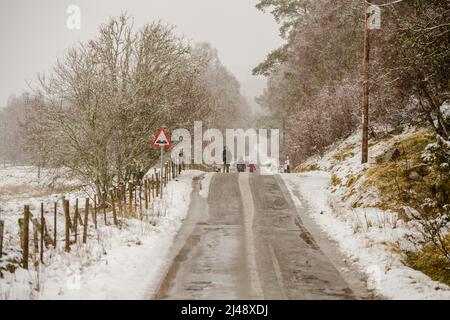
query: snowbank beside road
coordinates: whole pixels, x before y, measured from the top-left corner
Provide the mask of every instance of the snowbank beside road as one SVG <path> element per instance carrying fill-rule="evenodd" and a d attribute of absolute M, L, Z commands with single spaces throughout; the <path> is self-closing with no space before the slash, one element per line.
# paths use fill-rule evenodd
<path fill-rule="evenodd" d="M 122 230 L 112 226 L 101 225 L 97 231 L 91 230 L 91 238 L 86 245 L 73 245 L 70 253 L 63 252 L 62 248 L 50 249 L 46 252 L 45 259 L 46 264 L 37 270 L 32 267 L 28 270 L 18 269 L 14 274 L 3 270 L 4 278 L 0 280 L 0 299 L 140 299 L 151 298 L 147 296 L 159 282 L 160 271 L 172 242 L 180 227 L 188 211 L 192 190 L 192 178 L 202 175 L 202 171 L 186 171 L 175 180 L 170 181 L 164 192 L 164 201 L 155 201 L 143 221 L 135 219 L 123 219 Z M 16 225 L 21 212 L 13 213 L 9 216 L 3 215 L 7 220 L 9 226 Z M 21 199 L 31 205 L 37 207 L 42 198 Z M 17 206 L 13 205 L 9 206 L 12 210 Z"/>
<path fill-rule="evenodd" d="M 362 271 L 368 276 L 368 288 L 387 299 L 450 299 L 450 288 L 444 284 L 434 281 L 424 274 L 404 265 L 399 254 L 393 251 L 389 244 L 403 241 L 410 229 L 403 221 L 398 219 L 393 213 L 374 208 L 348 208 L 334 199 L 336 195 L 331 193 L 331 174 L 323 171 L 317 171 L 299 174 L 283 174 L 282 176 L 297 206 L 309 207 L 308 212 L 315 222 L 328 234 L 329 238 L 337 242 L 344 255 Z"/>
<path fill-rule="evenodd" d="M 207 199 L 208 197 L 211 180 L 215 173 L 206 173 L 204 176 L 204 177 L 201 182 L 201 188 L 200 194 L 203 198 Z"/>

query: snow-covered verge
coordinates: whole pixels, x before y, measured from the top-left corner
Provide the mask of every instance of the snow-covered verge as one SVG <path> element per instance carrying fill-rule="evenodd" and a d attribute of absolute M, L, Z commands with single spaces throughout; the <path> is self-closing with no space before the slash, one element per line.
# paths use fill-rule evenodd
<path fill-rule="evenodd" d="M 379 195 L 375 189 L 361 189 L 367 171 L 375 162 L 376 158 L 385 154 L 392 146 L 415 133 L 414 128 L 397 135 L 371 144 L 369 164 L 360 165 L 359 135 L 356 134 L 330 148 L 324 156 L 312 158 L 301 166 L 302 170 L 307 172 L 292 174 L 283 174 L 282 176 L 296 202 L 310 208 L 308 212 L 315 221 L 328 235 L 333 240 L 337 242 L 342 251 L 361 271 L 365 272 L 368 278 L 368 287 L 377 294 L 389 299 L 450 299 L 450 288 L 444 284 L 434 281 L 426 275 L 407 266 L 402 261 L 402 257 L 396 248 L 412 246 L 405 238 L 415 231 L 413 223 L 406 221 L 397 213 L 379 208 Z M 353 186 L 350 193 L 347 185 Z"/>
<path fill-rule="evenodd" d="M 204 174 L 200 171 L 185 171 L 176 179 L 169 182 L 164 192 L 164 201 L 155 200 L 147 211 L 143 212 L 143 220 L 119 217 L 122 224 L 121 229 L 105 223 L 99 214 L 98 230 L 89 225 L 89 238 L 86 244 L 73 244 L 70 253 L 64 252 L 62 240 L 56 248 L 50 247 L 45 251 L 44 263 L 35 267 L 31 262 L 29 270 L 18 268 L 13 274 L 5 269 L 12 260 L 20 258 L 17 220 L 22 215 L 23 204 L 30 204 L 32 213 L 36 212 L 41 202 L 48 205 L 60 199 L 61 194 L 51 194 L 37 197 L 31 196 L 27 198 L 23 194 L 20 199 L 9 197 L 1 202 L 0 220 L 4 220 L 6 230 L 4 248 L 7 254 L 2 257 L 1 264 L 3 276 L 0 280 L 0 299 L 141 299 L 149 298 L 150 293 L 159 282 L 160 273 L 171 245 L 188 211 L 192 189 L 193 178 Z M 63 238 L 62 213 L 58 212 L 58 239 Z M 81 191 L 65 194 L 66 198 L 72 199 L 87 195 Z M 27 181 L 27 174 L 19 175 L 16 181 L 21 184 Z M 24 169 L 10 168 L 7 174 Z M 8 186 L 14 185 L 14 177 L 9 180 Z M 109 214 L 108 221 L 112 219 Z"/>
<path fill-rule="evenodd" d="M 200 189 L 200 194 L 203 198 L 207 199 L 209 194 L 209 191 L 211 180 L 215 173 L 210 172 L 205 174 L 203 179 L 201 180 Z"/>

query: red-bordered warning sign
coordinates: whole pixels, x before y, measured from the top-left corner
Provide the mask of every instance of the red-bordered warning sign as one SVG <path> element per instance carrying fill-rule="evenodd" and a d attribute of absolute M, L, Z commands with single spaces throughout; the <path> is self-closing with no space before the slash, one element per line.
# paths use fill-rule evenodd
<path fill-rule="evenodd" d="M 164 147 L 169 148 L 173 145 L 172 144 L 167 134 L 164 129 L 162 127 L 156 136 L 152 144 L 153 147 Z"/>

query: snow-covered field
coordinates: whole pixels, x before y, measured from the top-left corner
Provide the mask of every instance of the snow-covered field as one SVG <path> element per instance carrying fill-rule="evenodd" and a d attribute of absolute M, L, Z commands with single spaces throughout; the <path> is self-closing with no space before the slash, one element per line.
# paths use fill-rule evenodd
<path fill-rule="evenodd" d="M 353 135 L 341 143 L 334 146 L 321 158 L 314 158 L 307 161 L 307 165 L 313 165 L 317 171 L 295 174 L 283 174 L 282 176 L 298 206 L 302 205 L 310 208 L 309 213 L 319 226 L 328 234 L 329 238 L 337 242 L 343 252 L 351 262 L 367 275 L 369 288 L 387 299 L 450 299 L 450 288 L 444 284 L 434 281 L 424 274 L 408 267 L 402 263 L 400 254 L 393 250 L 392 244 L 397 244 L 403 247 L 411 245 L 405 240 L 405 236 L 415 231 L 412 225 L 400 219 L 396 213 L 371 207 L 377 200 L 376 192 L 364 194 L 362 205 L 355 208 L 351 205 L 355 197 L 361 196 L 357 191 L 354 197 L 349 197 L 344 202 L 341 197 L 346 194 L 345 188 L 332 186 L 332 175 L 343 181 L 344 186 L 349 176 L 361 174 L 370 164 L 361 165 L 359 153 L 359 135 Z M 410 133 L 407 132 L 388 141 L 382 141 L 372 147 L 370 163 L 374 161 L 375 157 L 382 154 L 397 140 L 401 140 Z M 345 152 L 349 154 L 343 159 L 336 159 L 335 155 Z M 358 190 L 358 184 L 354 187 Z"/>
<path fill-rule="evenodd" d="M 202 175 L 202 171 L 186 171 L 175 180 L 170 181 L 164 192 L 164 201 L 155 200 L 147 212 L 143 212 L 144 220 L 120 218 L 123 224 L 120 228 L 104 224 L 100 214 L 98 230 L 90 226 L 87 244 L 74 244 L 70 253 L 64 253 L 61 241 L 55 250 L 52 246 L 46 250 L 44 258 L 45 264 L 36 267 L 30 262 L 29 271 L 19 268 L 13 273 L 2 270 L 3 278 L 0 279 L 0 299 L 146 299 L 158 284 L 161 270 L 172 242 L 188 211 L 192 189 L 192 181 L 194 177 Z M 36 170 L 29 167 L 23 168 L 7 168 L 0 171 L 0 220 L 5 220 L 5 235 L 4 252 L 8 253 L 2 257 L 1 266 L 4 268 L 14 260 L 20 259 L 17 219 L 22 216 L 23 204 L 30 204 L 32 213 L 38 214 L 39 203 L 43 202 L 49 212 L 53 204 L 61 199 L 62 193 L 53 193 L 50 189 L 43 192 L 45 188 L 42 182 L 36 180 Z M 67 199 L 84 198 L 87 194 L 80 190 L 64 193 Z M 58 223 L 58 238 L 62 239 L 64 230 L 62 224 Z M 8 190 L 20 190 L 15 198 Z M 58 220 L 62 223 L 62 212 L 58 212 Z M 74 183 L 70 182 L 64 186 L 73 188 Z"/>

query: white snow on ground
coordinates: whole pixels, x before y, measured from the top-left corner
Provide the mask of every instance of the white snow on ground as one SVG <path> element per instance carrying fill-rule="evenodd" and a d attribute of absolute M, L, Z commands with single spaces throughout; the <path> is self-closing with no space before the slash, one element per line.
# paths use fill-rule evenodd
<path fill-rule="evenodd" d="M 170 181 L 164 192 L 165 197 L 163 201 L 155 200 L 150 209 L 143 214 L 144 220 L 120 218 L 124 225 L 120 228 L 104 225 L 102 215 L 98 214 L 99 230 L 90 227 L 87 245 L 73 245 L 70 253 L 63 252 L 62 243 L 55 249 L 49 248 L 44 256 L 45 265 L 36 269 L 31 262 L 29 270 L 17 269 L 15 273 L 3 271 L 4 278 L 0 280 L 0 299 L 141 299 L 149 298 L 150 293 L 159 282 L 160 269 L 163 265 L 172 242 L 180 227 L 189 207 L 193 178 L 204 173 L 200 171 L 186 171 L 175 180 Z M 17 248 L 8 252 L 8 256 L 3 258 L 1 265 L 6 266 L 8 259 L 21 257 L 17 238 L 18 230 L 17 220 L 21 215 L 23 204 L 31 204 L 31 212 L 36 212 L 40 202 L 50 204 L 59 199 L 60 195 L 52 194 L 46 196 L 25 198 L 18 200 L 13 199 L 2 201 L 0 219 L 5 220 L 6 238 L 5 249 Z M 59 238 L 62 238 L 63 226 L 59 225 Z M 70 198 L 82 195 L 70 193 Z M 27 180 L 25 173 L 20 180 Z M 15 169 L 6 174 L 22 169 Z M 3 187 L 3 178 L 0 183 Z M 59 219 L 62 223 L 62 214 Z"/>
<path fill-rule="evenodd" d="M 266 161 L 259 166 L 259 173 L 262 175 L 271 175 L 276 174 L 280 172 L 279 161 L 275 159 L 271 158 L 268 158 Z"/>
<path fill-rule="evenodd" d="M 331 186 L 331 178 L 332 174 L 342 180 L 345 186 L 348 175 L 358 175 L 371 164 L 361 165 L 359 155 L 359 140 L 357 135 L 353 135 L 343 142 L 334 146 L 321 158 L 316 157 L 307 161 L 307 165 L 312 165 L 321 170 L 297 174 L 283 174 L 282 176 L 297 206 L 304 206 L 310 209 L 308 213 L 319 226 L 328 234 L 329 238 L 337 242 L 342 251 L 351 263 L 355 263 L 368 277 L 368 287 L 383 297 L 390 299 L 450 299 L 450 288 L 444 284 L 434 281 L 424 274 L 404 265 L 401 260 L 401 256 L 391 249 L 390 244 L 397 243 L 407 247 L 405 236 L 413 231 L 412 226 L 400 219 L 396 213 L 374 208 L 370 208 L 370 204 L 377 202 L 377 193 L 365 194 L 365 199 L 360 207 L 352 208 L 352 197 L 342 201 L 345 190 Z M 371 158 L 369 162 L 373 162 L 375 157 L 381 154 L 386 150 L 396 141 L 411 133 L 407 132 L 388 141 L 383 141 L 371 147 Z M 336 160 L 334 155 L 350 150 L 346 159 Z"/>
<path fill-rule="evenodd" d="M 209 191 L 211 180 L 215 173 L 210 172 L 205 174 L 204 177 L 201 182 L 201 187 L 200 194 L 203 198 L 207 199 L 209 194 Z"/>
<path fill-rule="evenodd" d="M 42 170 L 40 180 L 38 177 L 38 171 L 36 167 L 30 166 L 19 166 L 15 167 L 0 167 L 0 179 L 1 177 L 0 188 L 3 189 L 9 186 L 19 186 L 23 185 L 32 186 L 45 186 L 50 184 L 54 181 L 53 176 L 49 174 L 54 172 L 52 170 L 44 169 Z M 65 177 L 62 176 L 61 178 L 56 180 L 61 180 Z"/>
<path fill-rule="evenodd" d="M 440 110 L 444 119 L 448 121 L 450 118 L 450 101 L 445 101 L 440 108 Z"/>
<path fill-rule="evenodd" d="M 14 167 L 0 167 L 0 199 L 3 203 L 6 200 L 11 199 L 28 198 L 32 196 L 45 196 L 58 190 L 62 192 L 68 190 L 83 189 L 84 187 L 81 182 L 68 177 L 67 173 L 62 170 L 56 170 L 42 169 L 40 178 L 38 175 L 38 171 L 36 167 L 28 166 L 18 166 Z"/>

